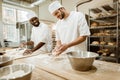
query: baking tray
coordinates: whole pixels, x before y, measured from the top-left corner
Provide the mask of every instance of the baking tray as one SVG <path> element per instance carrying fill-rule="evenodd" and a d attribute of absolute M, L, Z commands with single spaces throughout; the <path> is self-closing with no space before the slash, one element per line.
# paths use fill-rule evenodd
<path fill-rule="evenodd" d="M 114 8 L 113 8 L 109 5 L 106 5 L 102 6 L 103 9 L 107 11 L 114 10 Z"/>
<path fill-rule="evenodd" d="M 97 13 L 103 12 L 102 11 L 102 10 L 98 8 L 93 8 L 95 9 L 91 9 L 92 12 L 96 14 Z"/>

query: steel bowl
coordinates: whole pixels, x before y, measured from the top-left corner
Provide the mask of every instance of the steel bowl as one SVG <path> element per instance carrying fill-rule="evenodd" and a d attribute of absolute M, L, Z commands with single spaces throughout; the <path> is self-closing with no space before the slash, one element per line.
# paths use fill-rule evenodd
<path fill-rule="evenodd" d="M 0 51 L 0 56 L 5 54 L 7 52 L 3 51 Z"/>
<path fill-rule="evenodd" d="M 91 70 L 93 63 L 95 59 L 98 55 L 97 53 L 84 51 L 72 51 L 74 52 L 69 52 L 67 53 L 68 57 L 68 58 L 73 69 L 81 71 L 86 71 Z"/>
<path fill-rule="evenodd" d="M 30 64 L 14 64 L 0 68 L 0 80 L 30 80 L 31 78 L 31 76 L 34 66 Z"/>
<path fill-rule="evenodd" d="M 2 55 L 1 57 L 0 55 L 0 67 L 3 67 L 9 65 L 13 63 L 13 57 L 9 56 Z"/>

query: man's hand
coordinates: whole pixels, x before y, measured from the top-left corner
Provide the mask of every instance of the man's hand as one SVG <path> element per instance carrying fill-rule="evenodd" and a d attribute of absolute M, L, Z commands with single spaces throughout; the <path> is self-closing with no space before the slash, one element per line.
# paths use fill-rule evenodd
<path fill-rule="evenodd" d="M 68 45 L 66 44 L 62 44 L 58 50 L 58 51 L 62 51 L 62 52 L 66 50 L 68 47 Z"/>
<path fill-rule="evenodd" d="M 53 55 L 58 56 L 59 55 L 66 50 L 67 50 L 68 46 L 67 44 L 64 44 L 60 45 L 60 46 L 55 48 L 52 53 Z"/>
<path fill-rule="evenodd" d="M 23 43 L 21 43 L 19 47 L 22 48 L 23 48 L 27 45 L 26 44 L 24 41 Z"/>
<path fill-rule="evenodd" d="M 30 49 L 28 49 L 24 51 L 23 55 L 33 54 L 31 53 L 34 52 Z"/>

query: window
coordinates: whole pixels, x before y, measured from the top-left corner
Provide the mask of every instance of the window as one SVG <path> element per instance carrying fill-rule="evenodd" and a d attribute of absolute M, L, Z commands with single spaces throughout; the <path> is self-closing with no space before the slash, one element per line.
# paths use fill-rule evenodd
<path fill-rule="evenodd" d="M 20 22 L 27 21 L 29 19 L 27 18 L 28 12 L 20 10 L 17 10 L 17 21 Z"/>
<path fill-rule="evenodd" d="M 3 22 L 6 24 L 16 24 L 16 10 L 12 8 L 4 7 L 2 7 L 3 12 L 2 10 L 3 14 Z"/>
<path fill-rule="evenodd" d="M 29 12 L 19 9 L 11 8 L 13 7 L 3 6 L 2 9 L 3 18 L 2 16 L 3 20 L 3 35 L 5 40 L 12 42 L 18 42 L 18 44 L 20 40 L 20 36 L 19 29 L 16 28 L 16 22 L 22 22 L 27 20 L 27 15 Z"/>
<path fill-rule="evenodd" d="M 16 10 L 12 8 L 4 7 L 2 7 L 3 12 L 2 10 L 3 14 L 3 35 L 5 40 L 15 42 L 18 40 L 16 36 L 17 36 L 16 23 Z"/>

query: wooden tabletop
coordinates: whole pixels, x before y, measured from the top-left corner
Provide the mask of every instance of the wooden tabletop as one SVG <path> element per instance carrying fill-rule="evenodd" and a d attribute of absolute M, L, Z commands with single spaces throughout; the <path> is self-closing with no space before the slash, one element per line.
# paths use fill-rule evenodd
<path fill-rule="evenodd" d="M 39 55 L 27 57 L 26 58 L 22 58 L 14 60 L 14 63 L 29 63 L 35 65 L 35 70 L 34 68 L 32 75 L 32 79 L 30 80 L 120 80 L 120 64 L 107 62 L 99 61 L 95 60 L 93 66 L 92 70 L 83 72 L 84 71 L 76 71 L 72 69 L 70 64 L 69 61 L 66 56 L 62 56 L 59 58 L 53 58 L 49 56 L 46 54 L 39 54 Z"/>

